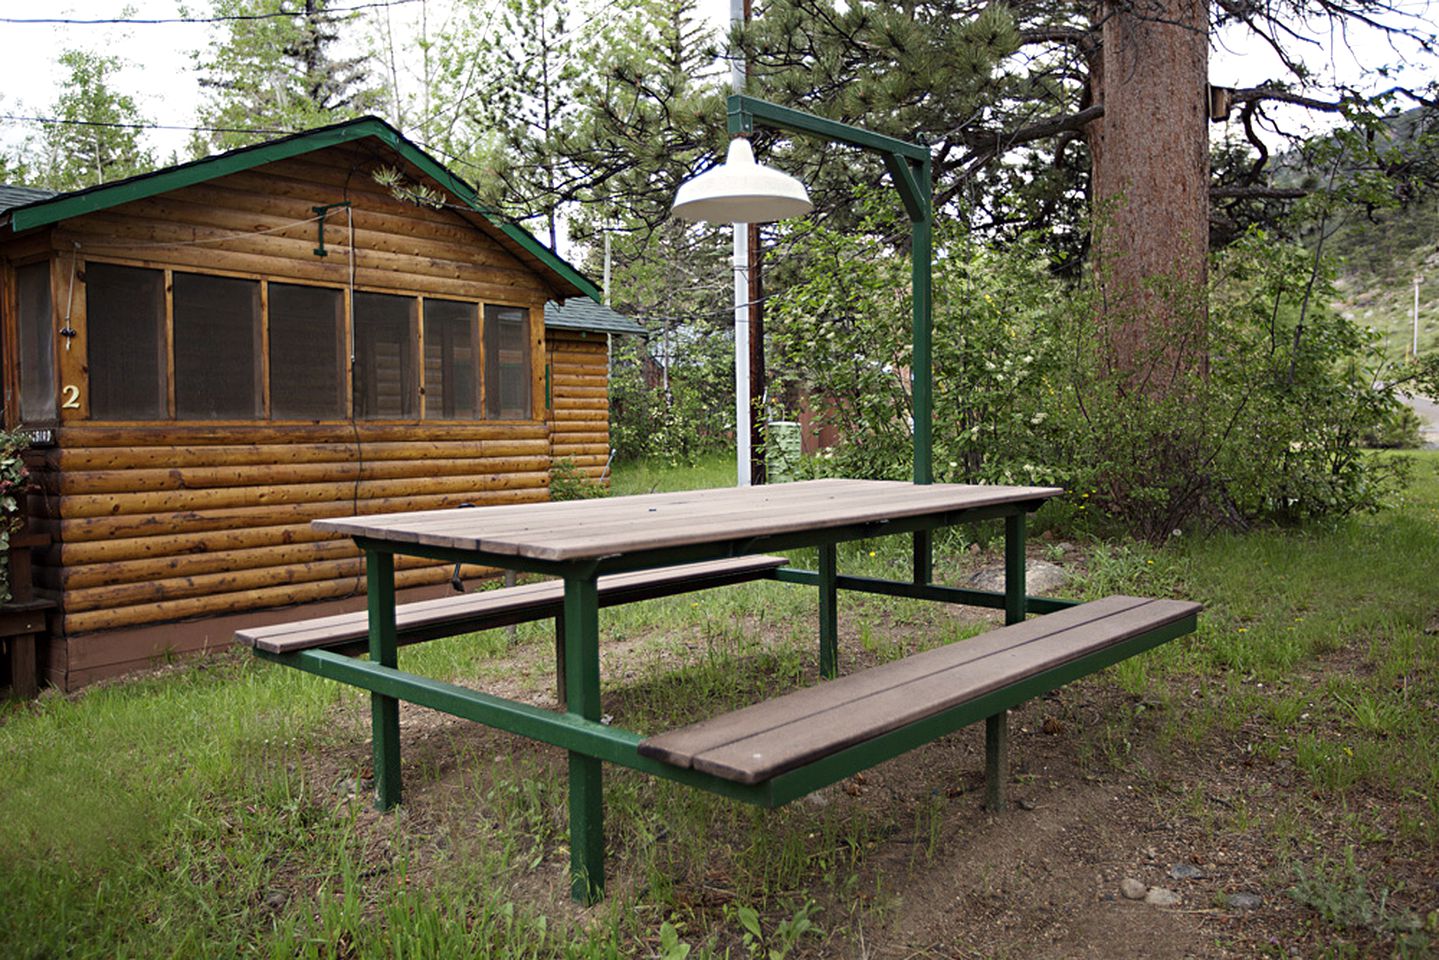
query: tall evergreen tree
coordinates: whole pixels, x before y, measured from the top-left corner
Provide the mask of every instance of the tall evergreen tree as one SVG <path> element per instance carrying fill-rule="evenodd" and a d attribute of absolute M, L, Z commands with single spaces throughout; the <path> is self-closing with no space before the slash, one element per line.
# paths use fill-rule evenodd
<path fill-rule="evenodd" d="M 220 129 L 199 136 L 193 146 L 196 153 L 231 149 L 270 138 L 274 131 L 299 131 L 378 111 L 387 102 L 383 80 L 373 78 L 366 55 L 341 56 L 342 38 L 347 30 L 355 32 L 362 14 L 331 12 L 332 0 L 305 0 L 291 16 L 228 20 L 217 43 L 195 55 L 206 97 L 199 111 L 200 125 Z M 283 12 L 290 8 L 280 0 L 213 0 L 213 14 L 218 17 L 244 17 Z"/>

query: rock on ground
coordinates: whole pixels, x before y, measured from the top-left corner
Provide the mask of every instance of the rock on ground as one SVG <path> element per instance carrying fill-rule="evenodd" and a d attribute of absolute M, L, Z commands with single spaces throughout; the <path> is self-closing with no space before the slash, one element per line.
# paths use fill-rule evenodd
<path fill-rule="evenodd" d="M 1026 592 L 1031 595 L 1042 595 L 1049 594 L 1069 580 L 1069 574 L 1064 569 L 1047 561 L 1030 559 L 1026 565 Z M 1004 589 L 1004 567 L 1002 563 L 984 567 L 970 577 L 970 584 L 979 589 L 1000 591 Z"/>

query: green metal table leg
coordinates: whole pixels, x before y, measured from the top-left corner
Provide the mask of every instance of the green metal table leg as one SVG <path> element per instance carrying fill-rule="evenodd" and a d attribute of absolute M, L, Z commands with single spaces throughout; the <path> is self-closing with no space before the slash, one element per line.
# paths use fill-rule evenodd
<path fill-rule="evenodd" d="M 838 674 L 837 559 L 837 548 L 833 543 L 821 545 L 818 549 L 819 613 L 819 669 L 822 677 L 833 678 Z"/>
<path fill-rule="evenodd" d="M 1027 514 L 1020 512 L 1006 518 L 1005 537 L 1006 541 L 1005 612 L 1006 625 L 1022 622 L 1026 616 L 1026 526 Z M 1004 809 L 1004 788 L 1008 773 L 1008 734 L 1007 711 L 986 718 L 986 809 L 996 812 Z"/>
<path fill-rule="evenodd" d="M 562 709 L 567 708 L 567 686 L 565 644 L 565 618 L 562 611 L 556 615 L 554 623 L 555 629 L 555 652 L 557 687 L 557 704 Z"/>
<path fill-rule="evenodd" d="M 990 811 L 997 812 L 1004 810 L 1004 794 L 1008 771 L 1008 734 L 1007 711 L 1002 711 L 986 718 L 985 729 L 986 759 L 986 779 L 985 808 Z"/>
<path fill-rule="evenodd" d="M 913 583 L 920 585 L 930 585 L 933 581 L 933 530 L 923 530 L 913 533 Z"/>
<path fill-rule="evenodd" d="M 602 898 L 604 883 L 604 847 L 602 769 L 600 759 L 571 750 L 568 763 L 572 898 L 586 905 Z M 598 645 L 598 599 L 595 576 L 566 577 L 563 618 L 566 708 L 569 713 L 597 723 L 601 716 Z"/>
<path fill-rule="evenodd" d="M 397 649 L 395 607 L 394 561 L 393 554 L 374 550 L 366 550 L 368 620 L 369 628 L 369 657 L 373 663 L 392 668 L 397 666 Z M 397 699 L 377 693 L 371 693 L 373 767 L 377 809 L 387 810 L 399 803 L 401 796 L 399 704 Z"/>
<path fill-rule="evenodd" d="M 1006 517 L 1006 529 L 1005 602 L 1006 624 L 1022 622 L 1026 616 L 1026 514 L 1022 512 Z"/>

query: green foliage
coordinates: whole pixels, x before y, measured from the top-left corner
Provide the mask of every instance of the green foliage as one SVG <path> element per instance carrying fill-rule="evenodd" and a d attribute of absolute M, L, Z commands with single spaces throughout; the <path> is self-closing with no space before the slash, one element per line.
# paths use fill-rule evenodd
<path fill-rule="evenodd" d="M 1383 887 L 1371 892 L 1367 881 L 1356 865 L 1353 846 L 1346 848 L 1342 862 L 1321 861 L 1307 868 L 1301 863 L 1293 866 L 1296 883 L 1288 889 L 1289 895 L 1298 903 L 1316 911 L 1326 922 L 1341 928 L 1360 928 L 1383 934 L 1414 934 L 1423 927 L 1423 922 L 1410 911 L 1395 911 L 1390 904 L 1391 890 Z M 1420 944 L 1406 938 L 1413 947 Z"/>
<path fill-rule="evenodd" d="M 595 481 L 578 469 L 571 458 L 566 457 L 553 462 L 549 472 L 549 492 L 551 501 L 563 501 L 608 497 L 608 489 L 602 484 Z"/>
<path fill-rule="evenodd" d="M 0 604 L 9 601 L 12 596 L 9 575 L 8 553 L 11 535 L 23 528 L 25 513 L 24 495 L 29 483 L 29 474 L 22 457 L 29 444 L 29 437 L 21 433 L 0 432 Z"/>
<path fill-rule="evenodd" d="M 1363 446 L 1375 449 L 1413 449 L 1421 447 L 1423 443 L 1422 430 L 1423 422 L 1414 409 L 1406 404 L 1397 407 L 1387 415 L 1376 425 L 1364 433 Z"/>
<path fill-rule="evenodd" d="M 741 940 L 749 956 L 761 960 L 784 960 L 793 952 L 805 935 L 810 934 L 818 935 L 820 931 L 814 925 L 811 918 L 819 907 L 813 900 L 807 900 L 789 917 L 781 920 L 769 934 L 764 933 L 759 912 L 752 907 L 741 905 L 725 908 L 725 913 L 738 922 L 742 931 Z"/>
<path fill-rule="evenodd" d="M 634 338 L 616 338 L 610 386 L 611 442 L 621 459 L 662 458 L 672 463 L 691 462 L 703 454 L 729 446 L 733 422 L 733 369 L 732 340 L 725 331 L 698 324 L 679 328 L 671 335 L 667 393 L 663 386 L 663 376 L 653 356 L 663 345 Z"/>
<path fill-rule="evenodd" d="M 470 168 L 482 199 L 517 220 L 540 219 L 548 246 L 556 247 L 559 236 L 559 207 L 584 196 L 586 180 L 575 160 L 588 146 L 580 131 L 579 90 L 595 66 L 585 49 L 593 41 L 594 25 L 571 14 L 569 6 L 556 0 L 468 0 L 458 5 L 449 25 L 424 52 L 433 69 L 429 108 L 418 123 L 427 143 Z"/>
<path fill-rule="evenodd" d="M 69 71 L 61 86 L 61 93 L 50 109 L 50 115 L 66 123 L 46 126 L 34 153 L 25 162 L 33 176 L 32 185 L 64 191 L 84 188 L 150 171 L 155 165 L 153 154 L 141 144 L 140 130 L 111 124 L 142 124 L 146 122 L 133 97 L 114 89 L 115 76 L 125 64 L 120 58 L 70 48 L 61 54 L 59 64 Z"/>
<path fill-rule="evenodd" d="M 676 188 L 724 149 L 724 100 L 728 79 L 719 60 L 720 42 L 694 0 L 637 0 L 614 11 L 586 54 L 594 59 L 594 68 L 577 90 L 582 116 L 575 137 L 567 146 L 588 187 L 586 208 L 579 211 L 574 235 L 583 240 L 604 223 L 636 237 L 640 253 L 653 232 L 660 230 L 672 246 L 649 257 L 656 266 L 681 255 L 674 245 L 685 235 L 715 236 L 712 228 L 663 229 Z M 621 263 L 633 256 L 636 249 L 622 249 L 615 252 Z"/>
<path fill-rule="evenodd" d="M 952 222 L 941 224 L 934 274 L 934 449 L 936 481 L 1029 482 L 1067 477 L 1068 471 L 1057 458 L 1042 459 L 1051 425 L 1059 343 L 1047 328 L 1054 292 L 1042 255 L 1024 245 L 997 252 L 966 241 Z M 856 235 L 815 228 L 802 241 L 817 252 L 803 282 L 787 291 L 775 312 L 776 368 L 799 375 L 790 385 L 790 394 L 806 393 L 833 407 L 825 417 L 840 426 L 846 438 L 823 470 L 857 476 L 903 479 L 911 476 L 911 400 L 907 382 L 911 340 L 909 264 L 866 231 Z"/>
<path fill-rule="evenodd" d="M 1403 462 L 1365 457 L 1362 443 L 1399 411 L 1390 369 L 1371 336 L 1327 306 L 1328 279 L 1305 252 L 1250 232 L 1215 262 L 1206 321 L 1196 291 L 1154 289 L 1200 337 L 1203 368 L 1162 394 L 1145 386 L 1182 359 L 1168 348 L 1115 374 L 1107 335 L 1097 321 L 1105 278 L 1074 286 L 1049 277 L 1037 249 L 1020 244 L 1001 251 L 986 250 L 951 228 L 941 231 L 934 274 L 935 474 L 940 481 L 1054 483 L 1083 494 L 1068 505 L 1073 520 L 1096 508 L 1153 541 L 1192 524 L 1244 525 L 1264 519 L 1292 521 L 1375 507 L 1393 486 Z M 907 264 L 875 240 L 818 230 L 805 241 L 821 250 L 801 284 L 779 304 L 783 367 L 800 375 L 795 392 L 806 391 L 843 436 L 842 444 L 810 468 L 823 473 L 900 478 L 908 475 L 911 445 L 907 361 L 910 339 Z"/>
<path fill-rule="evenodd" d="M 195 56 L 201 87 L 208 92 L 199 112 L 200 125 L 228 130 L 197 135 L 191 150 L 197 157 L 274 138 L 274 133 L 239 133 L 244 130 L 301 131 L 374 112 L 385 102 L 388 91 L 371 76 L 370 58 L 336 56 L 343 31 L 357 27 L 359 14 L 331 13 L 332 0 L 305 0 L 296 7 L 273 0 L 212 0 L 212 15 L 230 17 L 220 41 Z M 293 16 L 246 19 L 242 18 L 292 10 Z"/>

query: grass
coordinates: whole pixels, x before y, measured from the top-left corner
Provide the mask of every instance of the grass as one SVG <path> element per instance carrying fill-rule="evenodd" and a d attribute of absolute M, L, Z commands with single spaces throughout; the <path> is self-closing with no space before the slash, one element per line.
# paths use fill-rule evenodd
<path fill-rule="evenodd" d="M 943 792 L 906 803 L 850 808 L 802 803 L 765 813 L 625 771 L 606 772 L 607 833 L 615 876 L 625 878 L 600 908 L 578 916 L 565 901 L 564 756 L 482 728 L 442 729 L 405 755 L 412 802 L 382 818 L 343 785 L 367 776 L 367 701 L 358 691 L 230 655 L 66 697 L 6 705 L 0 715 L 0 953 L 13 957 L 436 956 L 595 957 L 801 954 L 814 945 L 848 943 L 883 920 L 890 880 L 871 865 L 872 851 L 898 843 L 918 865 L 937 854 L 948 830 Z M 1180 539 L 1161 551 L 1129 544 L 1089 544 L 1081 594 L 1185 595 L 1207 603 L 1198 636 L 1129 661 L 1090 683 L 1119 694 L 1110 714 L 1075 731 L 1086 768 L 1174 782 L 1175 804 L 1217 837 L 1249 836 L 1281 864 L 1270 880 L 1299 911 L 1289 935 L 1332 945 L 1331 956 L 1426 955 L 1439 918 L 1393 871 L 1407 861 L 1431 868 L 1439 834 L 1439 638 L 1424 630 L 1436 613 L 1433 572 L 1439 568 L 1439 457 L 1423 454 L 1404 502 L 1389 510 L 1316 528 Z M 605 709 L 633 729 L 656 729 L 693 719 L 694 704 L 714 713 L 814 679 L 814 599 L 810 591 L 762 582 L 613 609 L 601 621 L 606 649 L 642 645 L 605 691 Z M 482 686 L 544 679 L 549 625 L 538 624 L 406 648 L 401 666 Z M 843 618 L 854 630 L 848 655 L 885 659 L 974 632 L 927 605 L 881 597 L 845 597 Z M 1212 756 L 1239 750 L 1296 787 L 1213 801 Z M 719 456 L 688 472 L 636 465 L 616 469 L 615 492 L 728 484 L 731 462 Z M 845 550 L 845 570 L 902 577 L 908 547 L 876 540 Z M 1140 757 L 1173 751 L 1196 762 L 1148 773 Z M 952 541 L 938 559 L 952 577 L 965 543 Z"/>

